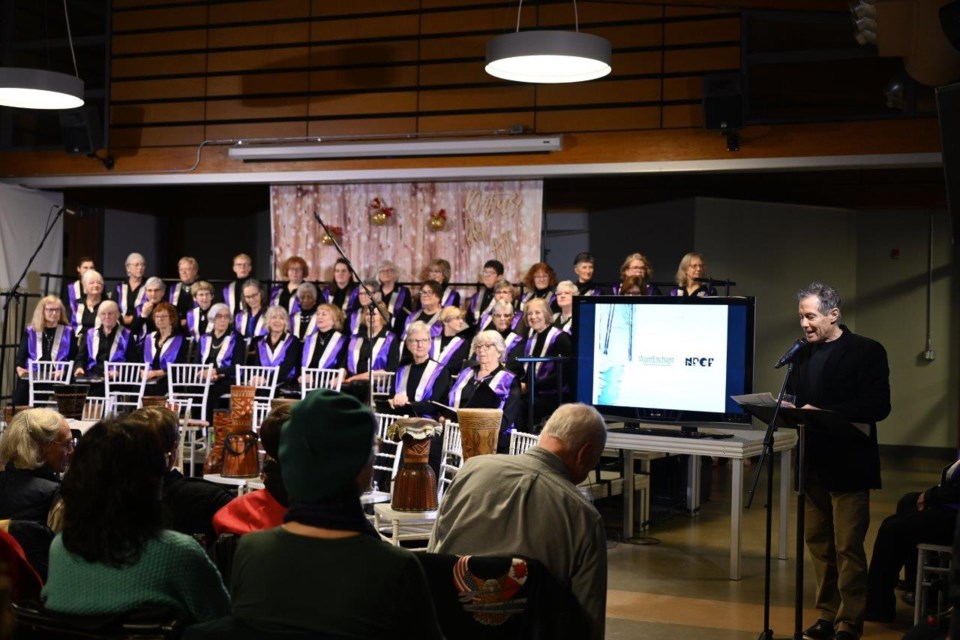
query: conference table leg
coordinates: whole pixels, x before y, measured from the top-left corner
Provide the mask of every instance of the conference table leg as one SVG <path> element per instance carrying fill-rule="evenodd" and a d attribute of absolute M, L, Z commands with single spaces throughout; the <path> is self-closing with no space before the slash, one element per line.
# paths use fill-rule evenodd
<path fill-rule="evenodd" d="M 731 580 L 741 580 L 741 545 L 742 541 L 741 528 L 741 523 L 743 511 L 743 487 L 744 463 L 742 458 L 730 458 L 730 464 L 732 471 L 731 509 L 730 552 L 730 572 L 729 576 Z"/>

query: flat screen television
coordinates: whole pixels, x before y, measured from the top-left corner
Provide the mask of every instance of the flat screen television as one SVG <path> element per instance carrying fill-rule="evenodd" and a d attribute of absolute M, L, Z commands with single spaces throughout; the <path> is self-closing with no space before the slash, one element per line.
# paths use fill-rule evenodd
<path fill-rule="evenodd" d="M 755 299 L 751 297 L 716 297 L 700 298 L 587 296 L 575 298 L 577 316 L 573 325 L 577 367 L 577 400 L 594 406 L 606 417 L 630 422 L 663 423 L 696 426 L 712 423 L 750 423 L 750 417 L 730 396 L 752 393 L 755 331 Z"/>

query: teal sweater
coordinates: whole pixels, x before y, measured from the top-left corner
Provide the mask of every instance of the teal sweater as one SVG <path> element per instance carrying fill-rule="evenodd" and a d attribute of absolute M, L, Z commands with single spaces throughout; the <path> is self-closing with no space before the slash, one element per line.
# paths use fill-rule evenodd
<path fill-rule="evenodd" d="M 219 573 L 197 541 L 193 537 L 165 529 L 147 543 L 140 557 L 135 564 L 119 568 L 100 563 L 92 563 L 67 551 L 59 534 L 51 544 L 48 580 L 42 594 L 46 607 L 52 611 L 79 614 L 119 613 L 145 607 L 168 607 L 178 612 L 187 620 L 204 621 L 227 615 L 230 609 L 229 597 Z"/>

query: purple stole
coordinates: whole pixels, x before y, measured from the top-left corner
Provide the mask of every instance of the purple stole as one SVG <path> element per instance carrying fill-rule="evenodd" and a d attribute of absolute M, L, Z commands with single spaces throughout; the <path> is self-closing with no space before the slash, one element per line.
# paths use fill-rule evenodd
<path fill-rule="evenodd" d="M 301 312 L 299 311 L 292 315 L 290 320 L 292 333 L 299 338 L 301 332 L 299 331 L 302 320 Z M 316 324 L 316 311 L 309 318 L 306 330 L 303 336 L 304 340 L 318 331 Z"/>
<path fill-rule="evenodd" d="M 345 296 L 344 301 L 340 309 L 346 314 L 349 309 L 353 307 L 357 299 L 359 285 L 353 288 L 347 296 Z M 335 293 L 334 288 L 336 285 L 325 287 L 322 293 L 325 302 L 332 304 Z"/>
<path fill-rule="evenodd" d="M 572 315 L 564 321 L 562 320 L 560 315 L 558 313 L 556 327 L 567 333 L 572 335 L 573 319 Z"/>
<path fill-rule="evenodd" d="M 441 308 L 449 306 L 460 307 L 460 294 L 448 286 L 444 290 L 441 300 Z"/>
<path fill-rule="evenodd" d="M 502 410 L 509 396 L 511 386 L 515 378 L 515 374 L 502 368 L 484 383 L 494 391 L 500 400 L 498 408 Z M 462 371 L 450 390 L 449 399 L 449 406 L 459 409 L 462 390 L 467 384 L 476 378 L 478 370 L 472 367 L 467 367 Z"/>
<path fill-rule="evenodd" d="M 58 361 L 64 361 L 69 355 L 73 334 L 67 325 L 57 325 L 54 336 L 53 343 L 56 347 L 55 351 L 51 351 L 51 360 Z M 27 330 L 28 338 L 27 342 L 28 360 L 38 361 L 42 357 L 42 331 L 37 333 L 33 326 L 28 326 Z"/>
<path fill-rule="evenodd" d="M 184 283 L 178 281 L 176 285 L 169 290 L 168 301 L 174 306 L 179 308 L 178 303 L 181 294 L 190 296 L 192 295 L 185 290 L 185 286 L 191 286 L 196 283 L 196 281 L 188 285 L 184 285 Z M 198 305 L 194 299 L 193 306 L 195 307 Z"/>
<path fill-rule="evenodd" d="M 333 368 L 336 362 L 339 351 L 345 339 L 342 333 L 334 330 L 315 368 Z M 304 342 L 304 346 L 301 363 L 303 368 L 311 368 L 311 364 L 317 345 L 317 332 L 315 334 L 308 336 Z"/>
<path fill-rule="evenodd" d="M 464 338 L 455 335 L 448 343 L 446 347 L 441 349 L 440 345 L 441 341 L 441 337 L 433 337 L 431 344 L 430 355 L 431 359 L 435 360 L 444 366 L 448 365 L 449 361 L 460 346 L 465 342 Z"/>
<path fill-rule="evenodd" d="M 492 321 L 492 309 L 484 313 L 481 317 L 477 332 L 483 331 L 489 329 L 493 330 Z M 516 330 L 523 316 L 522 312 L 516 311 L 510 325 L 511 330 Z"/>
<path fill-rule="evenodd" d="M 562 332 L 555 327 L 550 326 L 546 329 L 547 335 L 540 353 L 533 353 L 537 337 L 537 333 L 531 328 L 529 332 L 524 352 L 527 357 L 545 357 Z M 535 363 L 535 378 L 540 379 L 547 377 L 555 367 L 555 363 L 551 362 Z"/>
<path fill-rule="evenodd" d="M 478 318 L 482 315 L 490 312 L 493 306 L 496 302 L 496 298 L 495 295 L 491 297 L 491 300 L 486 309 L 479 309 L 479 307 L 486 289 L 484 286 L 483 288 L 475 293 L 471 298 L 469 307 L 471 313 L 474 318 Z"/>
<path fill-rule="evenodd" d="M 382 336 L 377 338 L 373 343 L 371 347 L 372 353 L 372 363 L 374 371 L 385 369 L 388 361 L 390 348 L 393 342 L 396 338 L 396 334 L 389 331 Z M 348 347 L 347 362 L 347 370 L 352 375 L 357 374 L 360 363 L 360 352 L 365 339 L 360 336 L 353 336 L 350 340 Z"/>
<path fill-rule="evenodd" d="M 277 346 L 271 349 L 268 344 L 268 337 L 264 336 L 258 343 L 258 353 L 260 362 L 260 366 L 269 367 L 278 367 L 282 364 L 289 349 L 294 341 L 294 337 L 288 333 L 285 339 L 278 343 Z M 296 368 L 292 367 L 288 379 L 291 379 L 296 376 Z"/>
<path fill-rule="evenodd" d="M 74 316 L 73 320 L 74 324 L 74 333 L 78 338 L 83 334 L 82 317 L 85 310 L 85 297 L 79 300 L 78 300 L 74 307 Z M 101 325 L 101 321 L 98 314 L 99 303 L 94 311 L 95 320 L 93 328 L 98 330 Z M 106 297 L 102 297 L 101 303 L 107 299 Z"/>
<path fill-rule="evenodd" d="M 434 383 L 438 377 L 443 368 L 440 364 L 432 360 L 428 360 L 423 374 L 414 395 L 411 399 L 418 402 L 432 400 L 432 392 Z M 396 376 L 396 389 L 398 393 L 406 393 L 407 383 L 409 376 L 409 370 L 411 365 L 404 365 L 398 369 Z"/>
<path fill-rule="evenodd" d="M 82 289 L 82 284 L 80 280 L 78 280 L 68 286 L 67 291 L 68 302 L 67 307 L 70 311 L 75 311 L 78 300 L 80 300 L 84 297 Z"/>
<path fill-rule="evenodd" d="M 291 316 L 300 311 L 300 303 L 296 293 L 292 293 L 289 300 L 286 308 L 290 316 Z M 270 300 L 270 305 L 278 305 L 281 295 L 286 288 L 286 284 L 282 284 L 272 289 Z"/>
<path fill-rule="evenodd" d="M 679 287 L 672 289 L 669 295 L 672 297 L 698 297 L 717 296 L 717 290 L 712 287 L 705 288 L 701 286 L 695 292 L 693 296 L 689 296 L 683 288 Z"/>
<path fill-rule="evenodd" d="M 583 290 L 578 294 L 581 296 L 597 296 L 602 295 L 602 291 L 600 287 L 592 286 L 588 288 Z M 576 283 L 579 291 L 582 283 Z"/>
<path fill-rule="evenodd" d="M 407 291 L 405 288 L 395 285 L 394 291 L 382 300 L 386 305 L 392 319 L 397 317 L 397 310 L 405 307 L 407 300 Z"/>
<path fill-rule="evenodd" d="M 526 303 L 535 297 L 535 291 L 528 291 L 523 297 L 520 306 L 521 311 L 525 311 L 525 307 Z M 543 298 L 547 304 L 548 308 L 554 308 L 556 297 L 555 292 L 550 291 L 548 296 L 543 297 Z"/>
<path fill-rule="evenodd" d="M 246 310 L 235 316 L 235 328 L 238 334 L 246 338 L 251 339 L 257 337 L 266 335 L 268 332 L 265 319 L 265 312 L 262 310 L 254 328 L 253 334 L 249 336 L 246 335 L 246 329 L 250 316 L 250 311 Z"/>
<path fill-rule="evenodd" d="M 426 323 L 429 330 L 431 339 L 439 337 L 442 332 L 443 326 L 441 322 L 439 322 L 440 311 L 437 311 L 432 318 L 428 321 Z M 402 337 L 405 341 L 407 334 L 407 330 L 412 323 L 418 321 L 423 312 L 422 310 L 418 310 L 407 318 Z"/>
<path fill-rule="evenodd" d="M 224 338 L 215 356 L 215 369 L 231 368 L 235 364 L 240 364 L 232 362 L 233 348 L 236 341 L 239 337 L 236 332 L 230 332 Z M 200 363 L 203 364 L 207 362 L 211 351 L 214 338 L 212 333 L 208 333 L 200 336 Z"/>
<path fill-rule="evenodd" d="M 128 329 L 118 325 L 111 339 L 112 341 L 106 362 L 125 362 L 131 334 Z M 87 363 L 81 363 L 88 372 L 96 366 L 96 361 L 99 350 L 101 336 L 98 328 L 88 329 L 86 335 L 87 351 L 89 359 Z"/>
<path fill-rule="evenodd" d="M 176 360 L 183 342 L 183 337 L 180 335 L 174 335 L 167 340 L 161 348 L 159 356 L 159 368 L 164 371 L 167 371 L 168 365 Z M 148 336 L 144 343 L 144 362 L 148 364 L 148 368 L 152 369 L 152 365 L 155 355 L 156 343 L 159 337 L 159 333 L 155 331 Z"/>
<path fill-rule="evenodd" d="M 365 310 L 361 308 L 353 312 L 349 317 L 348 321 L 350 334 L 354 336 L 358 335 L 361 327 L 361 318 Z"/>
<path fill-rule="evenodd" d="M 241 305 L 242 300 L 238 298 L 237 294 L 243 281 L 235 281 L 223 288 L 222 293 L 223 299 L 230 311 L 230 313 L 235 315 L 239 313 L 243 310 L 242 303 Z"/>
<path fill-rule="evenodd" d="M 119 302 L 120 316 L 131 315 L 139 315 L 145 298 L 145 283 L 142 281 L 134 301 L 134 309 L 129 309 L 127 306 L 130 288 L 129 281 L 118 284 L 116 290 Z"/>
<path fill-rule="evenodd" d="M 200 315 L 201 310 L 199 306 L 196 306 L 186 313 L 186 325 L 189 335 L 193 336 L 195 339 L 199 339 L 201 335 L 199 331 Z M 212 333 L 214 324 L 209 318 L 203 334 L 208 334 Z"/>

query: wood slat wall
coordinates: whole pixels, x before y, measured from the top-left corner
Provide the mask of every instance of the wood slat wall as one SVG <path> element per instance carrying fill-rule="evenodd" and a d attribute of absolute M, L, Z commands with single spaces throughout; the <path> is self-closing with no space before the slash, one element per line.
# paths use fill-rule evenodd
<path fill-rule="evenodd" d="M 331 135 L 391 134 L 494 129 L 521 125 L 540 133 L 638 130 L 702 126 L 700 79 L 706 73 L 736 71 L 740 65 L 740 16 L 725 9 L 593 3 L 580 6 L 580 29 L 608 38 L 614 46 L 613 73 L 602 80 L 583 84 L 531 86 L 499 81 L 483 72 L 485 42 L 515 28 L 517 3 L 486 0 L 371 0 L 339 3 L 326 0 L 252 0 L 211 4 L 204 1 L 113 0 L 113 52 L 111 78 L 111 135 L 113 148 L 193 145 L 207 139 Z M 573 9 L 569 0 L 543 1 L 523 9 L 521 28 L 573 28 Z"/>

